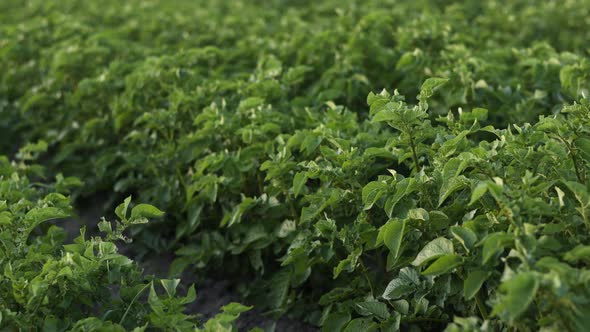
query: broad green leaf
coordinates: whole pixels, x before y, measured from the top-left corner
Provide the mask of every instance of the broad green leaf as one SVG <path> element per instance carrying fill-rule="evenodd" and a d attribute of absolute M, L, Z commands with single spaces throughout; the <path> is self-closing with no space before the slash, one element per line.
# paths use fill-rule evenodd
<path fill-rule="evenodd" d="M 422 208 L 416 208 L 409 211 L 408 212 L 408 219 L 413 220 L 417 220 L 428 221 L 430 218 L 428 211 Z"/>
<path fill-rule="evenodd" d="M 314 152 L 321 143 L 323 139 L 323 138 L 317 134 L 312 134 L 307 135 L 303 138 L 303 142 L 301 144 L 301 150 L 308 155 L 309 155 Z"/>
<path fill-rule="evenodd" d="M 182 299 L 181 303 L 184 304 L 188 304 L 194 302 L 196 299 L 196 292 L 194 284 L 190 286 L 186 296 L 183 298 Z"/>
<path fill-rule="evenodd" d="M 585 160 L 590 160 L 590 139 L 581 137 L 581 138 L 576 139 L 575 144 L 576 146 L 580 151 Z"/>
<path fill-rule="evenodd" d="M 356 318 L 349 322 L 346 326 L 343 332 L 351 332 L 368 331 L 373 323 L 372 319 L 370 318 Z"/>
<path fill-rule="evenodd" d="M 401 318 L 401 314 L 398 312 L 394 311 L 386 322 L 381 323 L 381 332 L 396 332 L 400 330 Z"/>
<path fill-rule="evenodd" d="M 464 282 L 464 286 L 463 291 L 465 300 L 471 300 L 477 293 L 483 284 L 489 276 L 488 272 L 481 270 L 474 270 L 470 271 L 467 277 Z"/>
<path fill-rule="evenodd" d="M 351 316 L 349 312 L 338 312 L 328 315 L 322 326 L 322 331 L 327 332 L 337 331 L 341 331 L 347 323 L 351 321 Z"/>
<path fill-rule="evenodd" d="M 484 108 L 481 108 L 477 107 L 473 109 L 472 110 L 471 112 L 478 121 L 483 121 L 487 120 L 488 116 L 488 110 Z"/>
<path fill-rule="evenodd" d="M 470 229 L 465 227 L 457 226 L 452 226 L 450 229 L 451 233 L 463 246 L 467 252 L 471 251 L 477 241 L 477 235 Z"/>
<path fill-rule="evenodd" d="M 264 103 L 264 99 L 263 98 L 255 97 L 250 97 L 246 99 L 242 101 L 241 101 L 238 108 L 241 110 L 246 110 L 254 108 L 259 106 L 263 104 Z"/>
<path fill-rule="evenodd" d="M 369 301 L 365 302 L 359 302 L 355 304 L 359 313 L 364 316 L 368 316 L 373 315 L 382 320 L 386 319 L 390 316 L 388 308 L 386 304 L 381 302 L 375 301 Z"/>
<path fill-rule="evenodd" d="M 454 251 L 453 243 L 449 240 L 443 237 L 439 237 L 431 241 L 427 244 L 423 248 L 418 254 L 412 263 L 412 265 L 417 266 L 421 265 L 428 261 L 448 254 L 453 255 Z"/>
<path fill-rule="evenodd" d="M 0 226 L 7 226 L 11 224 L 12 224 L 13 215 L 8 211 L 4 211 L 0 212 Z"/>
<path fill-rule="evenodd" d="M 442 274 L 446 273 L 450 271 L 456 267 L 462 264 L 463 260 L 460 256 L 452 255 L 445 255 L 440 257 L 430 265 L 427 269 L 422 272 L 423 275 L 433 275 L 433 276 Z"/>
<path fill-rule="evenodd" d="M 483 245 L 482 254 L 482 264 L 486 264 L 489 260 L 504 249 L 512 240 L 512 236 L 503 232 L 497 232 L 488 235 L 482 241 Z"/>
<path fill-rule="evenodd" d="M 470 201 L 468 205 L 471 205 L 480 199 L 487 192 L 488 188 L 487 183 L 485 182 L 479 182 L 473 190 L 472 193 Z"/>
<path fill-rule="evenodd" d="M 276 309 L 281 307 L 285 301 L 286 301 L 291 281 L 291 274 L 288 269 L 284 269 L 277 273 L 275 273 L 271 279 L 271 283 L 272 287 L 267 294 L 267 303 L 270 308 Z"/>
<path fill-rule="evenodd" d="M 119 220 L 126 220 L 127 216 L 127 211 L 131 201 L 131 196 L 127 196 L 129 197 L 125 198 L 124 202 L 117 206 L 115 210 L 115 214 L 121 219 Z"/>
<path fill-rule="evenodd" d="M 33 209 L 26 213 L 25 219 L 28 224 L 29 229 L 33 229 L 43 222 L 54 219 L 66 218 L 71 215 L 69 213 L 59 208 L 53 207 L 44 207 L 42 208 L 37 208 Z"/>
<path fill-rule="evenodd" d="M 440 78 L 432 77 L 434 78 L 429 78 L 422 84 L 420 94 L 420 99 L 423 100 L 429 98 L 433 96 L 435 91 L 445 84 L 450 80 L 445 78 Z"/>
<path fill-rule="evenodd" d="M 400 102 L 394 103 L 395 102 L 390 102 L 381 107 L 381 110 L 374 115 L 371 120 L 373 122 L 395 121 L 400 118 L 399 112 L 403 109 L 404 105 Z"/>
<path fill-rule="evenodd" d="M 377 201 L 387 190 L 387 183 L 380 181 L 375 181 L 367 184 L 362 190 L 362 199 L 365 210 L 370 210 Z"/>
<path fill-rule="evenodd" d="M 396 206 L 401 200 L 417 190 L 417 186 L 415 178 L 404 178 L 397 183 L 395 189 L 394 195 L 388 198 L 385 204 L 385 211 L 389 218 L 391 218 L 394 210 Z"/>
<path fill-rule="evenodd" d="M 391 300 L 400 298 L 403 296 L 412 292 L 416 289 L 416 286 L 398 278 L 390 281 L 385 290 L 382 297 L 387 300 Z"/>
<path fill-rule="evenodd" d="M 296 174 L 295 174 L 293 182 L 293 191 L 296 198 L 299 194 L 300 194 L 308 179 L 307 176 L 306 172 L 300 172 Z"/>
<path fill-rule="evenodd" d="M 420 282 L 418 273 L 413 269 L 407 267 L 400 270 L 399 276 L 391 280 L 388 284 L 382 296 L 385 300 L 392 300 L 400 298 L 416 290 Z"/>
<path fill-rule="evenodd" d="M 399 252 L 403 237 L 405 226 L 405 220 L 401 221 L 392 219 L 387 222 L 381 229 L 380 232 L 383 232 L 383 237 L 384 243 L 390 251 L 394 259 L 398 257 Z"/>
<path fill-rule="evenodd" d="M 132 209 L 131 214 L 131 219 L 144 218 L 158 218 L 164 215 L 164 212 L 151 205 L 147 204 L 139 204 Z"/>
<path fill-rule="evenodd" d="M 586 262 L 586 263 L 590 262 L 590 246 L 586 245 L 582 245 L 580 244 L 571 250 L 565 253 L 563 257 L 567 261 L 571 263 L 576 263 L 580 261 Z"/>
<path fill-rule="evenodd" d="M 453 193 L 456 191 L 469 186 L 470 182 L 464 175 L 459 176 L 444 180 L 443 184 L 440 190 L 438 203 L 437 207 L 440 207 L 445 200 Z"/>
<path fill-rule="evenodd" d="M 533 272 L 524 272 L 518 274 L 513 278 L 501 284 L 499 289 L 504 295 L 500 297 L 499 302 L 493 307 L 492 315 L 498 316 L 503 320 L 509 323 L 511 323 L 525 312 L 533 300 L 539 287 L 539 282 L 536 276 Z"/>
<path fill-rule="evenodd" d="M 150 307 L 156 314 L 160 315 L 164 315 L 164 305 L 161 300 L 158 296 L 155 290 L 153 282 L 150 282 L 150 289 L 148 297 L 148 303 Z"/>
<path fill-rule="evenodd" d="M 566 181 L 565 184 L 568 188 L 574 195 L 576 199 L 580 204 L 583 208 L 587 208 L 590 204 L 590 194 L 588 193 L 588 189 L 583 185 L 578 182 L 570 181 Z"/>

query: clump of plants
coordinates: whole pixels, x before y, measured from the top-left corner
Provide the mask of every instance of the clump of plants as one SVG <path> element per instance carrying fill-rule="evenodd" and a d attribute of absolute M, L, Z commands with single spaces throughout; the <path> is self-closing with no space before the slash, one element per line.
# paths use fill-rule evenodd
<path fill-rule="evenodd" d="M 115 240 L 131 241 L 124 234 L 127 227 L 148 222 L 148 218 L 159 218 L 164 213 L 151 205 L 139 204 L 132 207 L 130 198 L 116 208 L 118 219 L 114 224 L 104 219 L 99 224 L 99 228 L 105 233 L 105 237 L 87 236 L 83 227 L 73 243 L 64 244 L 66 232 L 49 221 L 72 216 L 73 212 L 68 196 L 70 190 L 81 185 L 80 180 L 58 176 L 55 182 L 47 183 L 39 166 L 25 163 L 39 150 L 39 146 L 28 146 L 20 150 L 20 159 L 12 162 L 5 157 L 0 157 L 0 268 L 2 275 L 0 282 L 0 327 L 5 330 L 84 331 L 139 331 L 162 330 L 233 331 L 233 321 L 242 313 L 250 308 L 234 303 L 222 307 L 222 313 L 201 325 L 197 316 L 184 313 L 187 305 L 195 300 L 196 292 L 194 286 L 189 287 L 185 296 L 178 294 L 180 279 L 159 279 L 142 275 L 142 271 L 134 261 L 119 253 Z"/>

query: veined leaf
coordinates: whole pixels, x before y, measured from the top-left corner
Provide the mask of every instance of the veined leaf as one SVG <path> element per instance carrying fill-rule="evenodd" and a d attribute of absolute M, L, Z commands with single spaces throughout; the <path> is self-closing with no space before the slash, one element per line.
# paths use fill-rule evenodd
<path fill-rule="evenodd" d="M 451 241 L 443 237 L 439 237 L 431 241 L 421 250 L 412 263 L 412 265 L 417 266 L 421 265 L 428 261 L 448 254 L 453 255 L 455 250 Z"/>
<path fill-rule="evenodd" d="M 456 267 L 462 264 L 463 260 L 460 256 L 452 255 L 445 255 L 440 257 L 430 265 L 427 269 L 422 272 L 423 275 L 438 275 L 446 273 L 450 271 Z"/>
<path fill-rule="evenodd" d="M 131 212 L 131 219 L 142 218 L 158 218 L 163 216 L 164 212 L 151 205 L 147 204 L 139 204 L 133 208 Z"/>
<path fill-rule="evenodd" d="M 362 199 L 364 206 L 364 210 L 369 210 L 386 191 L 387 189 L 387 183 L 380 181 L 369 182 L 363 189 L 362 192 Z"/>
<path fill-rule="evenodd" d="M 392 219 L 382 226 L 380 230 L 383 234 L 384 243 L 390 251 L 394 258 L 398 257 L 401 244 L 405 227 L 405 220 L 401 221 Z"/>

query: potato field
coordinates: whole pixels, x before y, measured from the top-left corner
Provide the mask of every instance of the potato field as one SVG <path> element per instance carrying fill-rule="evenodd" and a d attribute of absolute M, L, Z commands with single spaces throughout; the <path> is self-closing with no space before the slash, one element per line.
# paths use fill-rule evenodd
<path fill-rule="evenodd" d="M 590 0 L 461 0 L 98 0 L 0 0 L 0 331 L 186 331 L 221 332 L 344 331 L 549 332 L 590 331 Z"/>

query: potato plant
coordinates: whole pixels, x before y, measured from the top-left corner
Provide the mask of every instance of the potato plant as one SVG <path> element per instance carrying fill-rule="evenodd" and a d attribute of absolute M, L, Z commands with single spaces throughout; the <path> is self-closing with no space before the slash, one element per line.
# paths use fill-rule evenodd
<path fill-rule="evenodd" d="M 197 295 L 194 286 L 189 287 L 186 295 L 178 294 L 179 279 L 158 279 L 148 276 L 142 276 L 142 271 L 134 261 L 119 253 L 115 240 L 131 241 L 122 234 L 127 227 L 148 222 L 148 218 L 161 217 L 164 213 L 151 205 L 139 204 L 131 208 L 130 197 L 115 210 L 120 219 L 113 223 L 103 218 L 98 227 L 106 233 L 105 237 L 87 236 L 84 228 L 80 229 L 80 234 L 72 243 L 64 244 L 66 232 L 55 224 L 47 225 L 48 221 L 72 217 L 73 211 L 67 193 L 74 187 L 81 185 L 78 179 L 59 176 L 54 183 L 46 183 L 39 166 L 29 165 L 23 159 L 11 162 L 5 157 L 0 157 L 0 269 L 2 273 L 0 281 L 0 328 L 7 331 L 153 331 L 157 330 L 178 331 L 233 331 L 233 321 L 248 307 L 235 303 L 222 307 L 222 313 L 203 324 L 199 324 L 198 317 L 184 313 L 186 305 L 194 301 Z M 29 146 L 19 152 L 24 157 L 39 148 Z"/>
<path fill-rule="evenodd" d="M 74 200 L 107 192 L 119 222 L 98 224 L 107 234 L 104 240 L 79 238 L 78 242 L 96 244 L 134 238 L 133 248 L 141 257 L 156 252 L 174 252 L 170 281 L 187 271 L 206 277 L 230 279 L 244 300 L 274 318 L 290 316 L 328 331 L 439 331 L 524 331 L 547 330 L 585 331 L 590 299 L 587 290 L 590 135 L 589 127 L 590 51 L 590 3 L 586 0 L 532 2 L 523 0 L 499 1 L 380 0 L 196 1 L 131 0 L 82 3 L 77 0 L 33 0 L 0 4 L 0 152 L 9 156 L 24 146 L 17 158 L 37 158 L 57 180 L 58 193 L 81 180 L 85 183 L 69 189 Z M 125 208 L 129 195 L 167 211 L 167 216 L 144 224 Z M 136 216 L 159 214 L 146 205 L 136 205 Z"/>

